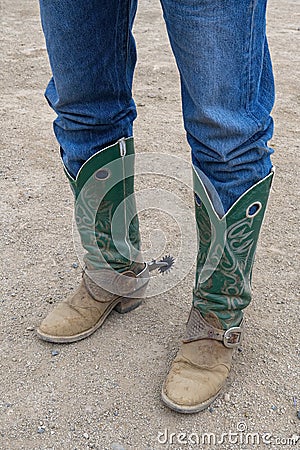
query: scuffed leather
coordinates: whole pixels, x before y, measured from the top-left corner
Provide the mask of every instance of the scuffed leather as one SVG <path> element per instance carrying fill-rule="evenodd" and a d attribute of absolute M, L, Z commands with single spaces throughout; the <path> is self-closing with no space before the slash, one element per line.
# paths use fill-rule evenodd
<path fill-rule="evenodd" d="M 39 329 L 44 334 L 55 337 L 73 336 L 81 333 L 95 326 L 110 305 L 118 297 L 108 292 L 103 302 L 96 300 L 92 297 L 86 288 L 84 280 L 82 280 L 81 284 L 74 294 L 55 307 L 42 322 Z"/>
<path fill-rule="evenodd" d="M 222 342 L 214 339 L 202 339 L 189 342 L 183 342 L 172 365 L 163 387 L 163 392 L 172 403 L 177 406 L 177 409 L 184 408 L 197 408 L 201 410 L 203 405 L 209 404 L 221 390 L 229 374 L 231 366 L 233 350 L 225 347 Z M 209 313 L 205 318 L 206 324 L 214 329 L 220 329 L 221 325 L 217 316 L 213 313 Z M 189 321 L 186 327 L 189 328 Z"/>
<path fill-rule="evenodd" d="M 226 348 L 220 341 L 208 340 L 195 341 L 187 343 L 183 343 L 177 355 L 172 364 L 169 374 L 166 379 L 164 386 L 164 391 L 168 398 L 174 403 L 179 406 L 186 407 L 199 407 L 215 397 L 223 386 L 229 374 L 231 365 L 233 350 Z"/>

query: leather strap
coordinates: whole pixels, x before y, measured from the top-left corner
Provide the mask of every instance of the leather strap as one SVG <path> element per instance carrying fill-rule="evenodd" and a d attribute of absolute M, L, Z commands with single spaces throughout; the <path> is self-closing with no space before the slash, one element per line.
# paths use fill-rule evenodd
<path fill-rule="evenodd" d="M 211 325 L 207 322 L 205 320 L 198 309 L 192 306 L 187 325 L 186 332 L 183 342 L 186 343 L 198 340 L 205 339 L 212 339 L 220 341 L 224 344 L 225 347 L 231 348 L 239 346 L 241 342 L 243 331 L 242 327 L 243 321 L 241 323 L 239 327 L 233 327 L 225 331 L 217 328 Z"/>
<path fill-rule="evenodd" d="M 94 299 L 103 303 L 110 302 L 118 297 L 135 298 L 139 298 L 143 297 L 142 288 L 146 288 L 149 280 L 149 273 L 147 264 L 144 264 L 142 269 L 137 274 L 131 270 L 121 273 L 119 273 L 113 269 L 91 270 L 86 267 L 83 274 L 83 279 L 87 290 Z"/>

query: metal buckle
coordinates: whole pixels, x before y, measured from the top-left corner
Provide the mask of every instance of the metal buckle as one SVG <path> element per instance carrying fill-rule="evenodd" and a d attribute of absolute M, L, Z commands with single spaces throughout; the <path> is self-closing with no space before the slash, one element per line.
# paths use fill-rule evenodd
<path fill-rule="evenodd" d="M 237 346 L 241 343 L 242 337 L 242 331 L 243 331 L 241 327 L 233 327 L 225 331 L 223 338 L 223 343 L 225 347 L 229 348 L 233 348 Z"/>

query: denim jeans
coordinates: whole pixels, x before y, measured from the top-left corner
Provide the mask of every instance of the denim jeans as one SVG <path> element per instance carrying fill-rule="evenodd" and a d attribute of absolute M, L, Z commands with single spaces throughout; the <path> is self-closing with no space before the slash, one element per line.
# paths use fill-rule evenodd
<path fill-rule="evenodd" d="M 184 125 L 192 153 L 192 161 L 209 179 L 220 197 L 225 211 L 250 187 L 269 173 L 272 166 L 270 158 L 272 151 L 267 144 L 273 133 L 273 122 L 270 114 L 274 101 L 274 84 L 271 63 L 266 34 L 266 0 L 161 0 L 165 20 L 170 41 L 180 74 Z M 82 164 L 96 152 L 120 139 L 133 135 L 133 122 L 136 117 L 136 109 L 132 94 L 132 84 L 136 58 L 135 42 L 131 32 L 138 0 L 40 0 L 41 17 L 53 76 L 46 90 L 46 99 L 57 114 L 54 124 L 55 135 L 62 149 L 63 160 L 69 172 L 75 176 Z"/>

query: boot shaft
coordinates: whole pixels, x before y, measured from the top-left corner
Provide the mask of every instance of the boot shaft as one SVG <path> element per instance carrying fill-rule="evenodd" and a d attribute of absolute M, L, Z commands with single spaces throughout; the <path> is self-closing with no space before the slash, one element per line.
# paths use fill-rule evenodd
<path fill-rule="evenodd" d="M 246 191 L 221 218 L 218 214 L 196 168 L 194 175 L 194 190 L 200 202 L 196 201 L 195 210 L 199 243 L 197 262 L 196 277 L 193 300 L 194 305 L 200 310 L 204 317 L 212 311 L 217 315 L 224 329 L 239 325 L 242 319 L 242 311 L 251 301 L 251 285 L 252 271 L 257 244 L 267 205 L 274 172 L 272 171 L 269 175 Z"/>
<path fill-rule="evenodd" d="M 87 252 L 85 262 L 88 268 L 92 270 L 113 269 L 121 272 L 129 269 L 134 261 L 141 261 L 139 227 L 134 194 L 134 147 L 133 138 L 126 138 L 98 152 L 83 164 L 75 179 L 65 170 L 75 197 L 75 203 L 74 212 L 76 224 L 80 237 L 82 245 Z"/>

